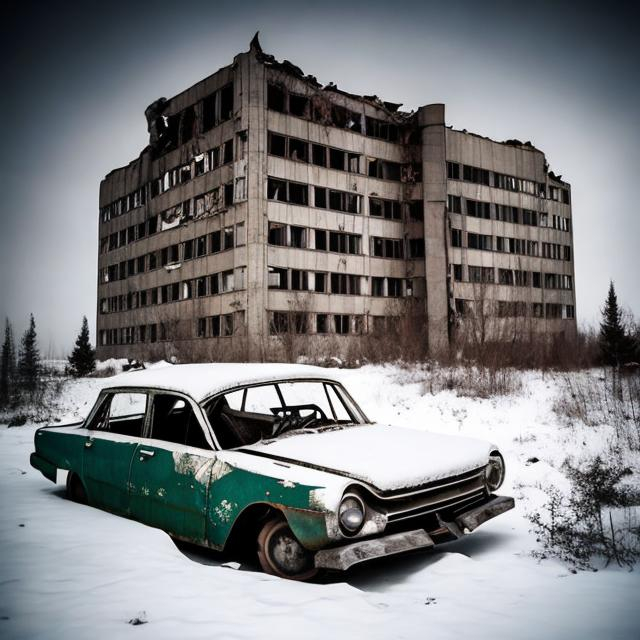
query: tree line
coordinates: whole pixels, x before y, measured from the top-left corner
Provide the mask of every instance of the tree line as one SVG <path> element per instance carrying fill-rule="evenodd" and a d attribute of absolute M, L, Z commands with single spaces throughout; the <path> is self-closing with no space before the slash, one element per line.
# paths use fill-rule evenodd
<path fill-rule="evenodd" d="M 9 319 L 5 319 L 5 327 L 4 338 L 0 354 L 0 406 L 8 405 L 18 391 L 27 394 L 34 394 L 42 384 L 42 378 L 45 370 L 39 350 L 34 316 L 30 313 L 29 324 L 21 339 L 20 347 L 16 349 L 13 329 Z M 96 366 L 95 351 L 91 344 L 88 323 L 86 316 L 82 320 L 82 325 L 73 349 L 67 360 L 66 373 L 75 377 L 87 376 L 93 372 Z"/>

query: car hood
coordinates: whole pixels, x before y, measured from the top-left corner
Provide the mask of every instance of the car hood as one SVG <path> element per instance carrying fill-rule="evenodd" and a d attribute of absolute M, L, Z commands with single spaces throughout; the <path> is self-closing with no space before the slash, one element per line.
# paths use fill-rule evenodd
<path fill-rule="evenodd" d="M 451 436 L 420 430 L 376 424 L 367 424 L 313 432 L 291 433 L 274 440 L 264 441 L 242 448 L 244 452 L 336 473 L 367 483 L 382 491 L 390 491 L 420 486 L 447 477 L 458 475 L 485 465 L 493 446 L 486 441 L 456 436 Z"/>

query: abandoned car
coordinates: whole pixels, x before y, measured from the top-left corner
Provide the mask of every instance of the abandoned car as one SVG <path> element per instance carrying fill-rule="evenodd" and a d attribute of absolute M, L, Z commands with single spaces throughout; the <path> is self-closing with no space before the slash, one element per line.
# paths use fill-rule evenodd
<path fill-rule="evenodd" d="M 499 450 L 485 441 L 437 434 L 422 430 L 371 423 L 344 387 L 325 369 L 301 365 L 267 364 L 181 364 L 129 372 L 111 379 L 83 423 L 43 427 L 36 432 L 31 464 L 53 482 L 65 480 L 69 497 L 162 529 L 176 538 L 221 551 L 237 541 L 256 549 L 261 567 L 267 573 L 293 579 L 311 579 L 320 569 L 343 570 L 368 559 L 432 547 L 437 543 L 454 540 L 515 505 L 512 498 L 493 495 L 504 479 L 505 465 Z"/>

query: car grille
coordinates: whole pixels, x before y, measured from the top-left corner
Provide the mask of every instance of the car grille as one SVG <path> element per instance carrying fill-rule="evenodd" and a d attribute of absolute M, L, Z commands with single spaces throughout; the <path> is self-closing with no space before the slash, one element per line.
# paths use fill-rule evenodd
<path fill-rule="evenodd" d="M 455 477 L 450 477 L 411 491 L 396 492 L 392 495 L 374 494 L 375 508 L 385 513 L 389 524 L 410 520 L 434 513 L 448 512 L 453 513 L 464 509 L 478 501 L 484 499 L 487 494 L 484 482 L 484 467 Z"/>

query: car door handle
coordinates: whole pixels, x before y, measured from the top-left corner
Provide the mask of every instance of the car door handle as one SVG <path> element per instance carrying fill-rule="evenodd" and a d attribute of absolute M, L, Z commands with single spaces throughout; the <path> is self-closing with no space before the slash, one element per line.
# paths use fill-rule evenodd
<path fill-rule="evenodd" d="M 155 451 L 151 450 L 147 450 L 141 449 L 139 452 L 141 457 L 139 458 L 142 460 L 145 458 L 150 458 L 154 456 L 155 455 Z"/>
<path fill-rule="evenodd" d="M 93 440 L 88 440 L 84 442 L 84 447 L 88 449 L 92 447 L 93 445 Z"/>

